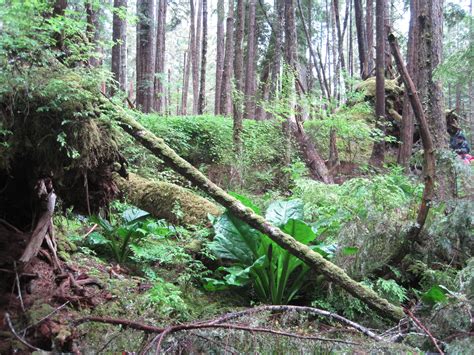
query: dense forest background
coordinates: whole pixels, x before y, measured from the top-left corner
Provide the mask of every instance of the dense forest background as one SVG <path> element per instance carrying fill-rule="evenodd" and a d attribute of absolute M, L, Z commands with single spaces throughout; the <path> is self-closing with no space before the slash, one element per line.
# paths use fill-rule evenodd
<path fill-rule="evenodd" d="M 470 153 L 474 134 L 473 79 L 474 37 L 472 1 L 384 0 L 198 0 L 194 1 L 142 0 L 0 0 L 0 353 L 63 352 L 217 353 L 402 352 L 472 353 L 474 268 L 473 165 Z"/>

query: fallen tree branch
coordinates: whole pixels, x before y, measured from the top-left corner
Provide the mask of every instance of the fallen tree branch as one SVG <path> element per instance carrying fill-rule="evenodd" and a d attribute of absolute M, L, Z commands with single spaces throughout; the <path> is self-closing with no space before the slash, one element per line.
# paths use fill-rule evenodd
<path fill-rule="evenodd" d="M 52 218 L 55 207 L 57 197 L 53 190 L 51 181 L 48 179 L 43 179 L 38 182 L 37 186 L 40 202 L 43 206 L 42 213 L 37 223 L 25 250 L 19 260 L 19 261 L 26 265 L 31 259 L 37 255 L 45 238 L 47 233 L 50 231 Z"/>
<path fill-rule="evenodd" d="M 156 336 L 144 350 L 144 354 L 151 348 L 156 341 L 158 341 L 155 354 L 158 354 L 161 348 L 161 345 L 167 335 L 181 331 L 202 329 L 217 328 L 255 332 L 259 332 L 288 337 L 318 341 L 324 341 L 348 344 L 351 345 L 360 345 L 360 343 L 353 342 L 340 339 L 325 338 L 316 336 L 307 335 L 303 335 L 295 333 L 281 331 L 269 328 L 259 327 L 252 327 L 244 325 L 223 323 L 224 324 L 207 324 L 199 323 L 197 324 L 190 324 L 178 325 L 167 328 L 161 333 Z"/>
<path fill-rule="evenodd" d="M 303 261 L 317 273 L 321 273 L 328 279 L 344 289 L 350 294 L 362 301 L 381 316 L 396 321 L 404 316 L 401 308 L 391 304 L 373 291 L 352 279 L 340 268 L 327 260 L 321 255 L 312 250 L 308 246 L 301 243 L 268 222 L 261 216 L 255 213 L 204 176 L 201 172 L 174 152 L 164 141 L 148 131 L 140 124 L 124 109 L 112 103 L 104 98 L 104 105 L 112 105 L 117 124 L 121 127 L 137 141 L 166 163 L 171 168 L 188 179 L 226 208 L 234 215 L 254 228 L 267 235 L 280 246 Z"/>
<path fill-rule="evenodd" d="M 444 353 L 439 346 L 437 341 L 430 332 L 421 322 L 417 317 L 415 317 L 413 313 L 407 308 L 405 308 L 404 311 L 416 324 L 421 330 L 426 333 L 430 340 L 432 342 L 439 353 L 439 354 L 444 355 Z"/>
<path fill-rule="evenodd" d="M 124 327 L 147 332 L 155 333 L 159 333 L 163 332 L 166 328 L 162 328 L 144 324 L 143 323 L 127 320 L 109 317 L 105 317 L 87 316 L 89 317 L 84 317 L 74 321 L 73 324 L 77 326 L 84 323 L 91 322 L 102 323 L 107 324 L 120 325 L 124 326 Z"/>
<path fill-rule="evenodd" d="M 220 317 L 212 321 L 202 322 L 204 323 L 213 324 L 217 324 L 248 315 L 260 312 L 269 311 L 283 311 L 281 312 L 290 311 L 303 312 L 320 316 L 336 320 L 338 322 L 349 326 L 359 331 L 365 335 L 377 341 L 383 341 L 382 337 L 376 334 L 367 328 L 359 324 L 337 314 L 327 311 L 312 307 L 285 305 L 267 305 L 253 308 L 234 313 L 230 313 Z"/>
<path fill-rule="evenodd" d="M 10 317 L 9 313 L 5 313 L 4 316 L 4 317 L 9 328 L 11 333 L 24 345 L 30 349 L 42 353 L 47 353 L 47 352 L 28 343 L 26 340 L 19 336 L 19 335 L 14 328 L 12 323 Z"/>
<path fill-rule="evenodd" d="M 436 170 L 435 163 L 434 146 L 427 120 L 425 116 L 421 101 L 415 86 L 404 63 L 397 40 L 393 33 L 389 33 L 388 40 L 399 72 L 407 92 L 415 117 L 419 124 L 421 140 L 423 148 L 424 166 L 423 170 L 424 178 L 424 188 L 421 203 L 418 212 L 416 222 L 408 231 L 404 241 L 399 248 L 383 266 L 374 272 L 376 276 L 382 277 L 388 273 L 390 269 L 390 265 L 398 265 L 408 253 L 415 242 L 419 242 L 419 237 L 427 218 L 431 203 L 434 197 L 434 182 Z"/>
<path fill-rule="evenodd" d="M 423 148 L 424 166 L 424 177 L 425 185 L 423 193 L 422 200 L 418 214 L 416 223 L 408 233 L 408 241 L 416 241 L 425 223 L 430 207 L 430 203 L 433 199 L 434 195 L 434 188 L 435 166 L 434 146 L 430 131 L 418 93 L 405 65 L 404 65 L 396 37 L 390 32 L 388 38 L 395 61 L 405 87 L 413 109 L 415 117 L 419 123 L 421 139 Z"/>

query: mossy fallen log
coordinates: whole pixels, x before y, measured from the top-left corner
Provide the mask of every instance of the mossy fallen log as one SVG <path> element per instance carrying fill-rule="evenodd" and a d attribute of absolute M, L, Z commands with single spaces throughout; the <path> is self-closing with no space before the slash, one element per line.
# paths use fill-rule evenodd
<path fill-rule="evenodd" d="M 405 316 L 402 309 L 390 303 L 372 290 L 353 280 L 341 269 L 307 246 L 297 241 L 289 235 L 283 232 L 237 200 L 204 176 L 199 170 L 183 159 L 166 144 L 163 139 L 157 137 L 146 129 L 134 119 L 134 117 L 121 107 L 115 105 L 111 109 L 114 113 L 114 118 L 119 126 L 145 147 L 162 160 L 171 168 L 191 181 L 238 217 L 254 228 L 267 235 L 280 246 L 305 262 L 317 273 L 322 273 L 328 279 L 344 289 L 352 295 L 365 303 L 380 315 L 386 318 L 397 321 Z M 104 98 L 104 105 L 114 105 L 109 101 Z"/>
<path fill-rule="evenodd" d="M 173 224 L 194 225 L 206 223 L 208 214 L 217 216 L 221 213 L 216 205 L 202 197 L 193 193 L 189 190 L 171 183 L 155 181 L 151 181 L 130 172 L 127 180 L 118 174 L 114 174 L 113 178 L 120 190 L 132 204 L 150 213 L 155 217 L 165 219 Z"/>

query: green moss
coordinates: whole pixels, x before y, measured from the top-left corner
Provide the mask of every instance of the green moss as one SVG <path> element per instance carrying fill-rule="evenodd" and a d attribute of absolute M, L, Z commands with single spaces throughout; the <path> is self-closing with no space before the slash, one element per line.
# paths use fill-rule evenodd
<path fill-rule="evenodd" d="M 130 202 L 138 207 L 147 211 L 157 218 L 165 219 L 175 224 L 196 225 L 206 223 L 208 214 L 216 216 L 220 214 L 220 210 L 211 202 L 191 192 L 191 191 L 176 185 L 164 182 L 152 181 L 142 178 L 134 174 L 129 174 L 128 181 L 115 174 L 115 181 Z"/>

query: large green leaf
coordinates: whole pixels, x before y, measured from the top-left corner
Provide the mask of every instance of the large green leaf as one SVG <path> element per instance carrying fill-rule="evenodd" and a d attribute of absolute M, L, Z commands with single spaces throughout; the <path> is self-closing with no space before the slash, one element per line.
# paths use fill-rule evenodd
<path fill-rule="evenodd" d="M 244 206 L 248 207 L 254 211 L 255 213 L 259 214 L 261 213 L 260 208 L 253 203 L 248 197 L 238 194 L 234 192 L 228 192 L 228 194 L 232 196 L 241 202 Z"/>
<path fill-rule="evenodd" d="M 126 210 L 122 213 L 122 217 L 125 222 L 128 223 L 134 222 L 150 216 L 150 213 L 147 212 L 136 207 L 131 207 Z"/>
<path fill-rule="evenodd" d="M 216 234 L 213 241 L 209 245 L 210 249 L 214 252 L 215 255 L 221 258 L 239 261 L 245 265 L 252 265 L 253 263 L 258 257 L 257 251 L 260 238 L 260 233 L 229 213 L 224 213 L 214 225 L 215 232 Z"/>
<path fill-rule="evenodd" d="M 265 217 L 269 222 L 278 227 L 285 225 L 290 219 L 299 220 L 303 220 L 303 203 L 299 200 L 291 200 L 287 201 L 281 200 L 273 202 L 268 208 Z"/>
<path fill-rule="evenodd" d="M 446 301 L 448 298 L 446 295 L 446 291 L 441 287 L 437 285 L 436 285 L 432 287 L 426 292 L 421 297 L 423 301 L 424 302 L 431 305 L 442 302 Z"/>
<path fill-rule="evenodd" d="M 316 238 L 316 235 L 313 231 L 311 227 L 304 222 L 300 220 L 293 219 L 289 219 L 287 223 L 281 229 L 286 233 L 290 235 L 298 241 L 304 244 L 307 244 L 311 242 Z"/>

